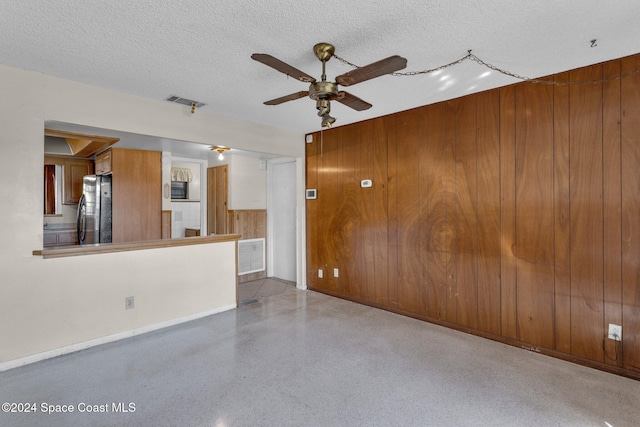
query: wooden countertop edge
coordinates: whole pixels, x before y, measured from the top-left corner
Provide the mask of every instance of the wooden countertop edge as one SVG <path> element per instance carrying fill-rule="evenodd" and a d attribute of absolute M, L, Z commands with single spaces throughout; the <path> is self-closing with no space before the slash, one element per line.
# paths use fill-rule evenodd
<path fill-rule="evenodd" d="M 35 256 L 41 256 L 45 259 L 52 258 L 79 256 L 107 253 L 142 250 L 182 246 L 186 246 L 235 241 L 239 240 L 241 236 L 238 234 L 227 234 L 223 235 L 216 235 L 168 239 L 162 239 L 145 241 L 121 243 L 112 243 L 77 246 L 48 248 L 35 250 L 31 253 Z"/>

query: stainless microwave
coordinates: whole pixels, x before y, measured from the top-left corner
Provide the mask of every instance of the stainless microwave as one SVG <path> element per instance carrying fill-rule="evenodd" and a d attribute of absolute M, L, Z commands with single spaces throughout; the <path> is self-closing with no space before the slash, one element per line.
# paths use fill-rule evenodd
<path fill-rule="evenodd" d="M 171 181 L 171 199 L 180 200 L 184 200 L 188 199 L 188 182 L 176 181 Z"/>

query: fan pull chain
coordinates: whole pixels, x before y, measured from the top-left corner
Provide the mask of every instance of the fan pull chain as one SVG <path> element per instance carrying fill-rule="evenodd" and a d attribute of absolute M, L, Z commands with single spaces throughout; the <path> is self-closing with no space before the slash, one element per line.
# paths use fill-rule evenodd
<path fill-rule="evenodd" d="M 423 74 L 427 74 L 442 70 L 460 64 L 468 59 L 497 72 L 517 79 L 533 83 L 558 86 L 579 85 L 585 85 L 595 83 L 602 83 L 622 79 L 635 74 L 640 73 L 640 68 L 632 70 L 626 73 L 620 75 L 599 79 L 583 81 L 573 81 L 563 82 L 526 77 L 500 68 L 484 61 L 472 53 L 469 49 L 467 55 L 453 62 L 430 69 L 420 71 L 396 72 L 390 74 L 397 77 L 412 76 Z M 333 56 L 341 62 L 354 68 L 361 68 L 335 54 Z"/>

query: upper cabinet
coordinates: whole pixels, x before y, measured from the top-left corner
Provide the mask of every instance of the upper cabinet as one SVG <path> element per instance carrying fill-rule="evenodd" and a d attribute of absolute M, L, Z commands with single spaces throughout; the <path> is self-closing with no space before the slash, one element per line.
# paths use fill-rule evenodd
<path fill-rule="evenodd" d="M 83 176 L 93 174 L 93 161 L 89 160 L 70 158 L 72 159 L 66 159 L 63 170 L 64 180 L 64 199 L 63 204 L 77 204 L 82 196 L 83 188 Z"/>
<path fill-rule="evenodd" d="M 96 156 L 95 163 L 95 170 L 97 175 L 104 175 L 108 174 L 112 172 L 112 150 L 108 150 Z"/>
<path fill-rule="evenodd" d="M 68 205 L 78 203 L 82 194 L 83 176 L 93 174 L 94 164 L 92 160 L 86 159 L 58 157 L 46 156 L 44 162 L 45 164 L 45 194 L 54 194 L 57 177 L 49 177 L 47 171 L 50 170 L 46 166 L 51 165 L 58 165 L 62 166 L 62 204 Z M 49 214 L 55 213 L 44 211 Z"/>

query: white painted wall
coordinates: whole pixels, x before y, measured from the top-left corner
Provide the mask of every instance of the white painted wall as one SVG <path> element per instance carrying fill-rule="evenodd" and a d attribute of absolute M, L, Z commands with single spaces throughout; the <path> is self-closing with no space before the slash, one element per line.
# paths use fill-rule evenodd
<path fill-rule="evenodd" d="M 229 210 L 243 210 L 266 209 L 266 170 L 260 170 L 260 161 L 258 158 L 238 155 L 231 155 L 229 162 Z"/>
<path fill-rule="evenodd" d="M 270 214 L 268 218 L 268 265 L 267 272 L 270 276 L 293 282 L 297 280 L 296 238 L 297 224 L 296 195 L 296 164 L 295 159 L 276 159 L 268 162 L 268 210 Z"/>
<path fill-rule="evenodd" d="M 303 135 L 200 111 L 193 115 L 179 105 L 140 98 L 0 65 L 0 118 L 2 125 L 0 136 L 0 199 L 4 202 L 0 214 L 0 369 L 37 358 L 38 354 L 51 355 L 84 342 L 145 329 L 154 325 L 226 308 L 235 303 L 235 244 L 223 243 L 45 260 L 32 254 L 33 249 L 42 249 L 43 133 L 45 119 L 208 144 L 217 142 L 251 151 L 269 151 L 275 154 L 303 159 L 304 155 Z M 135 310 L 124 311 L 124 297 L 136 296 Z M 216 259 L 216 274 L 210 269 L 210 259 Z"/>

